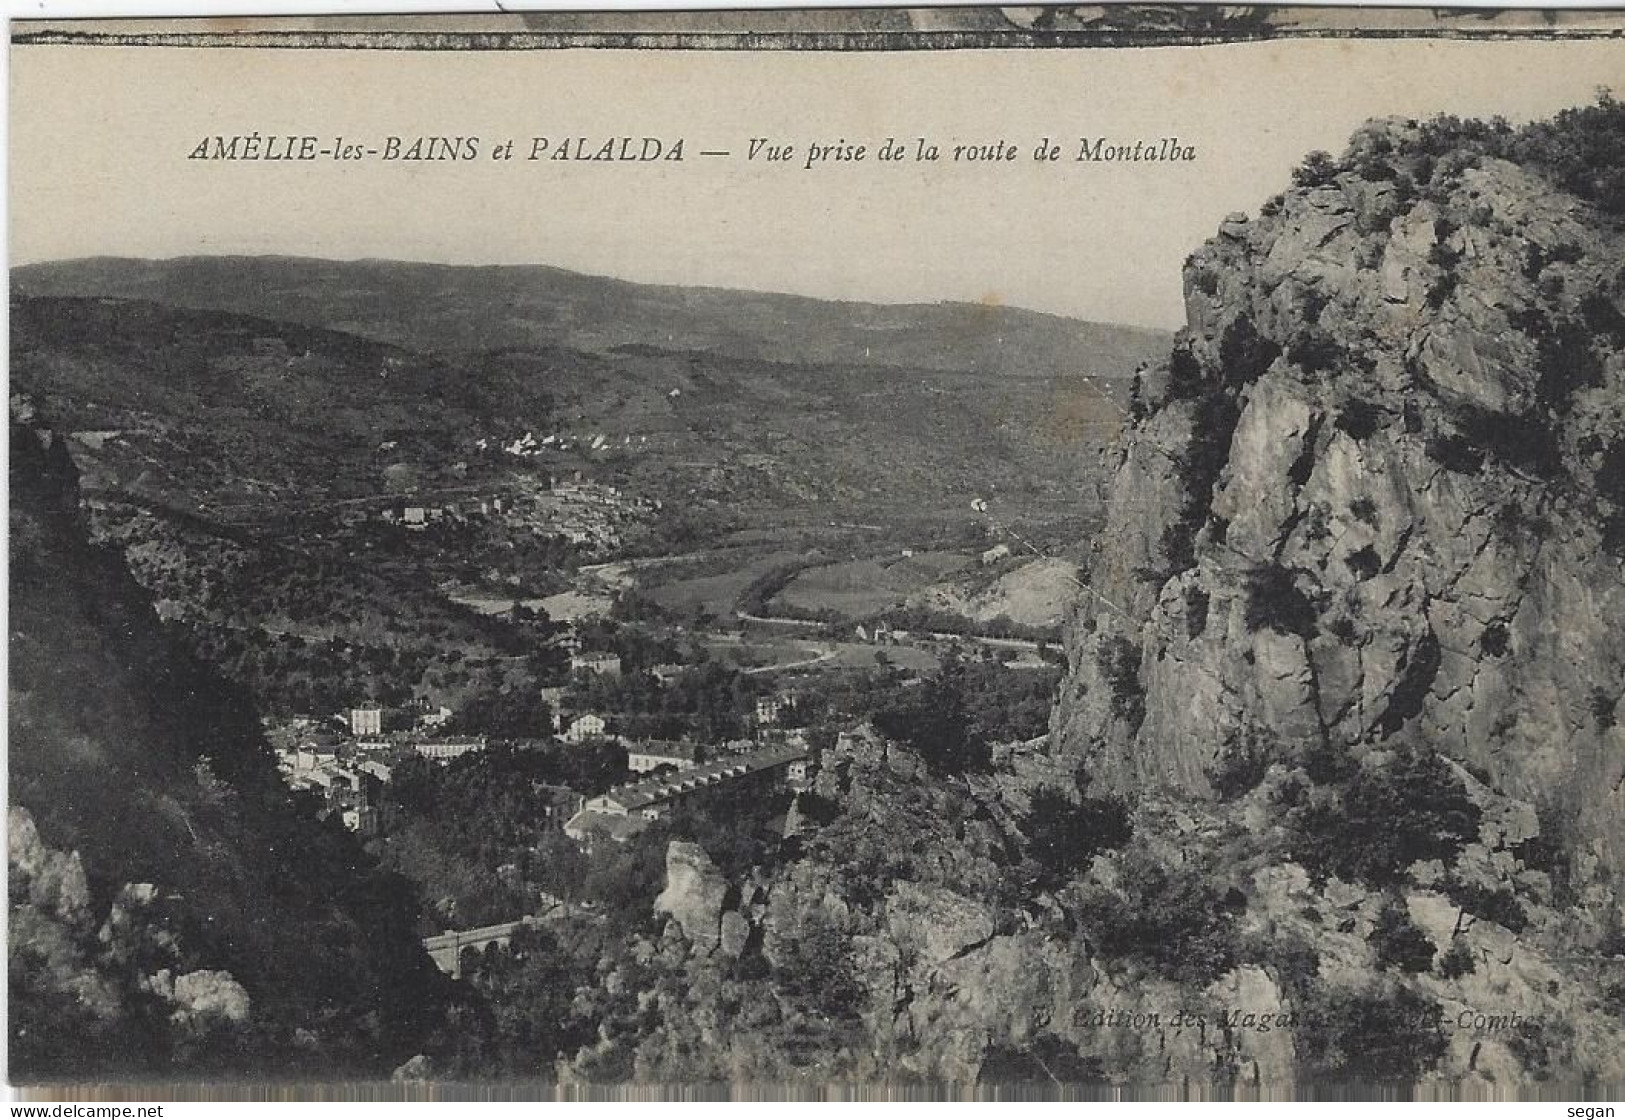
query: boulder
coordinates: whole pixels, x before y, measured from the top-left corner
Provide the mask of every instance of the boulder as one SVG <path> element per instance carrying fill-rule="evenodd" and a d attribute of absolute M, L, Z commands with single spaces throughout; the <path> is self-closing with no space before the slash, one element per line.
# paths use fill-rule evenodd
<path fill-rule="evenodd" d="M 719 949 L 726 957 L 737 958 L 742 954 L 748 942 L 751 930 L 749 922 L 737 911 L 730 910 L 722 914 L 719 929 Z"/>
<path fill-rule="evenodd" d="M 993 917 L 986 907 L 943 888 L 900 882 L 895 885 L 886 902 L 886 921 L 893 940 L 914 947 L 926 962 L 942 963 L 991 938 L 994 931 Z"/>
<path fill-rule="evenodd" d="M 697 953 L 708 954 L 716 950 L 720 942 L 723 906 L 728 890 L 727 882 L 705 851 L 696 844 L 685 841 L 671 841 L 667 850 L 665 887 L 654 903 L 656 914 L 667 914 L 680 928 L 685 938 Z"/>

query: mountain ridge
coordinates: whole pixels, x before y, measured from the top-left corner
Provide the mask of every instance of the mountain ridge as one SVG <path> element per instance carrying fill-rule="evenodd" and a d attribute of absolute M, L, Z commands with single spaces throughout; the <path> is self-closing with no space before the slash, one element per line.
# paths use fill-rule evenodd
<path fill-rule="evenodd" d="M 544 265 L 456 265 L 371 258 L 343 261 L 280 255 L 189 256 L 161 259 L 98 257 L 29 264 L 13 270 L 13 289 L 17 294 L 138 297 L 201 310 L 233 311 L 336 329 L 442 356 L 548 342 L 588 352 L 604 352 L 625 344 L 659 345 L 666 349 L 712 351 L 738 357 L 804 362 L 962 369 L 1011 374 L 1092 372 L 1125 377 L 1168 338 L 1168 332 L 1143 327 L 1102 323 L 985 302 L 871 303 L 722 287 L 643 283 Z"/>
<path fill-rule="evenodd" d="M 624 341 L 594 353 L 551 341 L 451 355 L 252 312 L 199 309 L 133 297 L 27 295 L 12 297 L 13 378 L 70 431 L 113 432 L 74 449 L 93 488 L 132 486 L 190 500 L 238 505 L 268 497 L 297 504 L 399 490 L 402 475 L 417 480 L 407 490 L 487 485 L 532 487 L 580 470 L 653 498 L 735 502 L 789 510 L 841 499 L 968 511 L 970 496 L 990 490 L 1058 506 L 1095 472 L 1098 449 L 1119 424 L 1123 382 L 1037 374 L 999 378 L 959 368 L 887 367 L 746 357 Z M 506 454 L 502 448 L 529 431 L 537 442 L 533 455 Z"/>

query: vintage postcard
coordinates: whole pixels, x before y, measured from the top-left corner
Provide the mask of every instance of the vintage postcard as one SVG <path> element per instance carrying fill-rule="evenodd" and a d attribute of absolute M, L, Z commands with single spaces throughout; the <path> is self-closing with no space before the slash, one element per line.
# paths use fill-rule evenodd
<path fill-rule="evenodd" d="M 36 1096 L 284 1093 L 596 1095 L 1257 1098 L 1322 1096 L 1607 1098 L 1625 1065 L 1625 102 L 1625 17 L 1615 13 L 1162 6 L 14 23 L 10 48 L 9 1082 Z"/>

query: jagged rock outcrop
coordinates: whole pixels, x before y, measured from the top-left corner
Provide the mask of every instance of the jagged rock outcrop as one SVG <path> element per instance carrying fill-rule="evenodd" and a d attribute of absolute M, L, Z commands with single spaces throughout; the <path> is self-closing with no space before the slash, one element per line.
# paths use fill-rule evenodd
<path fill-rule="evenodd" d="M 889 932 L 894 942 L 913 956 L 933 965 L 939 965 L 962 957 L 991 940 L 995 930 L 993 918 L 986 907 L 945 888 L 898 881 L 887 897 L 885 911 Z"/>
<path fill-rule="evenodd" d="M 1359 758 L 1406 741 L 1426 744 L 1534 814 L 1582 902 L 1615 903 L 1625 860 L 1625 470 L 1625 230 L 1595 205 L 1555 188 L 1541 168 L 1439 143 L 1440 133 L 1408 122 L 1376 122 L 1359 132 L 1343 161 L 1305 165 L 1294 188 L 1253 221 L 1236 214 L 1186 264 L 1187 324 L 1166 367 L 1142 385 L 1142 413 L 1120 447 L 1109 517 L 1068 637 L 1070 666 L 1052 722 L 1052 750 L 1080 759 L 1106 788 L 1208 799 L 1233 797 L 1255 786 L 1269 766 L 1320 752 Z"/>
<path fill-rule="evenodd" d="M 1282 1014 L 1280 992 L 1259 968 L 1242 968 L 1212 986 L 1159 979 L 1130 964 L 1101 960 L 1055 900 L 1025 901 L 1012 830 L 996 785 L 1017 775 L 987 775 L 963 785 L 930 778 L 913 752 L 867 733 L 849 736 L 824 756 L 817 787 L 842 807 L 835 819 L 797 833 L 803 857 L 730 886 L 697 846 L 677 840 L 667 848 L 667 883 L 656 910 L 671 916 L 658 943 L 645 944 L 640 960 L 663 967 L 646 996 L 663 1023 L 638 1046 L 637 1076 L 650 1079 L 698 1075 L 695 1064 L 717 1077 L 931 1079 L 949 1082 L 995 1081 L 1164 1083 L 1241 1078 L 1276 1086 L 1291 1076 L 1291 1032 L 1219 1027 L 1215 1008 Z M 767 972 L 759 987 L 739 976 Z M 595 1051 L 575 1059 L 582 1065 L 602 1057 Z M 723 908 L 737 886 L 740 906 Z"/>
<path fill-rule="evenodd" d="M 655 901 L 655 912 L 670 915 L 691 945 L 701 952 L 710 953 L 718 947 L 722 934 L 723 903 L 728 892 L 728 883 L 711 859 L 699 845 L 684 841 L 674 841 L 667 847 L 665 888 Z"/>
<path fill-rule="evenodd" d="M 1255 796 L 1229 806 L 1153 796 L 1140 806 L 1132 845 L 1102 854 L 1055 894 L 1034 886 L 1000 788 L 1021 776 L 997 771 L 963 782 L 930 778 L 910 749 L 864 734 L 844 737 L 824 758 L 816 785 L 840 810 L 811 812 L 783 861 L 730 883 L 695 844 L 670 843 L 659 911 L 672 917 L 603 982 L 605 991 L 631 993 L 650 1028 L 635 1035 L 631 1070 L 638 1079 L 805 1080 L 855 1079 L 1234 1086 L 1244 1091 L 1288 1092 L 1305 1077 L 1352 1076 L 1519 1085 L 1547 1076 L 1613 1078 L 1625 1072 L 1617 1015 L 1589 969 L 1566 958 L 1560 917 L 1535 901 L 1551 893 L 1542 873 L 1519 867 L 1510 851 L 1540 827 L 1530 807 L 1458 771 L 1477 812 L 1478 833 L 1449 861 L 1419 865 L 1405 887 L 1314 877 L 1275 848 L 1267 804 Z M 1418 961 L 1401 972 L 1383 958 L 1381 926 L 1402 912 Z M 617 1040 L 607 1037 L 574 1057 L 571 1070 L 616 1069 Z M 1522 893 L 1479 915 L 1461 903 L 1462 884 L 1488 900 L 1511 875 Z M 1446 950 L 1467 961 L 1443 968 Z"/>

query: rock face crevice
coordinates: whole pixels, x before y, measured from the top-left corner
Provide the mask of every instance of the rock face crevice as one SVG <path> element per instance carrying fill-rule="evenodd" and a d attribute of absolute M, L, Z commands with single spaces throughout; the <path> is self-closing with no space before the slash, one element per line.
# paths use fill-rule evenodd
<path fill-rule="evenodd" d="M 1109 521 L 1094 550 L 1091 589 L 1122 610 L 1108 613 L 1082 597 L 1068 631 L 1069 673 L 1052 719 L 1051 750 L 1083 762 L 1105 789 L 1217 799 L 1233 791 L 1227 759 L 1253 758 L 1260 768 L 1314 746 L 1356 757 L 1399 737 L 1419 741 L 1483 777 L 1500 793 L 1570 818 L 1572 878 L 1610 896 L 1625 879 L 1625 726 L 1610 716 L 1625 672 L 1625 571 L 1617 531 L 1624 499 L 1610 471 L 1625 435 L 1625 298 L 1625 230 L 1590 204 L 1556 189 L 1535 169 L 1497 158 L 1434 160 L 1415 124 L 1378 121 L 1357 134 L 1345 159 L 1271 203 L 1257 220 L 1234 214 L 1185 266 L 1187 323 L 1165 368 L 1146 373 L 1139 415 L 1117 450 Z M 1135 673 L 1122 672 L 1123 650 L 1140 651 Z"/>

